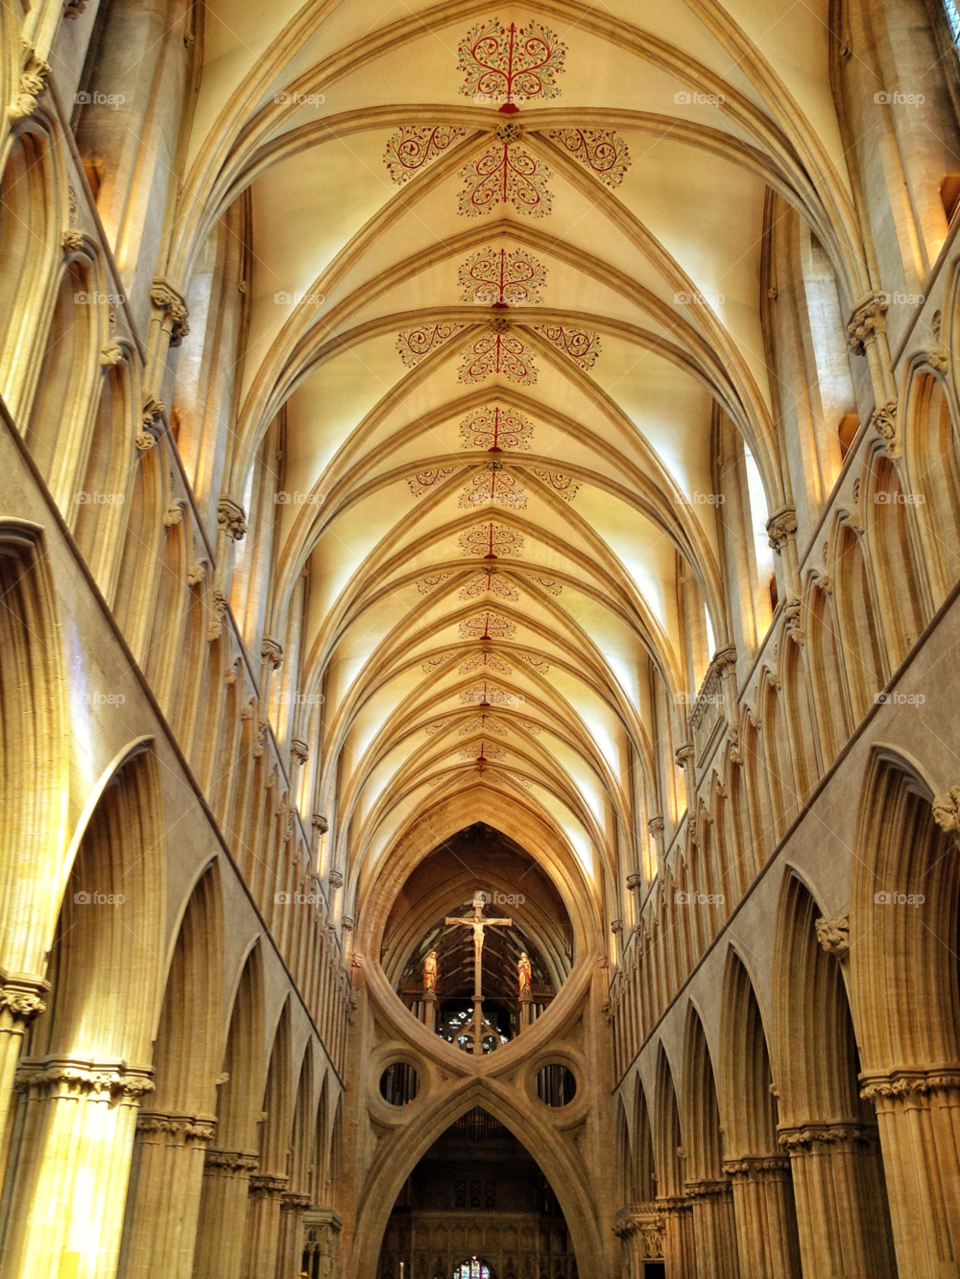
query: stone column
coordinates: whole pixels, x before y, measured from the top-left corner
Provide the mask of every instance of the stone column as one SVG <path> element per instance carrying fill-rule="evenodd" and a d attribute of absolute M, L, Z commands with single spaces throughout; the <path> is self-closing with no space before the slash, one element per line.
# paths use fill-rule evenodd
<path fill-rule="evenodd" d="M 437 997 L 435 991 L 426 991 L 423 993 L 424 1015 L 424 1021 L 427 1028 L 432 1033 L 436 1033 L 436 1011 Z"/>
<path fill-rule="evenodd" d="M 302 1270 L 303 1234 L 303 1212 L 310 1207 L 311 1200 L 309 1195 L 289 1192 L 283 1192 L 280 1197 L 280 1229 L 277 1259 L 276 1279 L 297 1279 Z"/>
<path fill-rule="evenodd" d="M 46 1010 L 43 997 L 49 989 L 49 984 L 45 979 L 27 974 L 7 974 L 0 968 L 0 1152 L 6 1150 L 5 1133 L 7 1120 L 12 1108 L 9 1103 L 13 1089 L 16 1070 L 24 1034 L 36 1017 Z M 4 1170 L 0 1166 L 0 1180 Z"/>
<path fill-rule="evenodd" d="M 337 1279 L 339 1272 L 339 1244 L 342 1221 L 340 1215 L 331 1208 L 316 1208 L 305 1211 L 303 1215 L 304 1244 L 303 1267 L 311 1279 Z"/>
<path fill-rule="evenodd" d="M 928 1069 L 901 1068 L 886 1072 L 869 1071 L 859 1076 L 864 1086 L 861 1096 L 873 1102 L 877 1111 L 894 1239 L 900 1274 L 916 1279 L 960 1279 L 960 1065 Z"/>
<path fill-rule="evenodd" d="M 21 1096 L 17 1120 L 17 1158 L 9 1204 L 6 1249 L 0 1273 L 7 1279 L 63 1279 L 107 1279 L 116 1273 L 137 1116 L 141 1097 L 154 1089 L 151 1066 L 129 1067 L 124 1061 L 51 1055 L 22 1061 L 14 1083 Z"/>
<path fill-rule="evenodd" d="M 736 1223 L 731 1182 L 725 1177 L 721 1179 L 709 1179 L 686 1183 L 687 1196 L 691 1200 L 696 1256 L 696 1279 L 738 1279 L 740 1271 L 737 1244 Z"/>
<path fill-rule="evenodd" d="M 794 1208 L 789 1157 L 775 1156 L 751 1156 L 724 1162 L 724 1170 L 732 1180 L 738 1245 L 743 1273 L 751 1279 L 801 1279 L 800 1257 L 797 1240 L 796 1212 Z"/>
<path fill-rule="evenodd" d="M 621 1239 L 622 1273 L 627 1279 L 644 1279 L 645 1261 L 650 1260 L 662 1261 L 664 1257 L 664 1219 L 655 1203 L 626 1204 L 618 1213 L 612 1230 Z"/>
<path fill-rule="evenodd" d="M 520 1028 L 521 1032 L 532 1024 L 532 992 L 528 989 L 521 992 L 519 997 L 520 1007 Z"/>
<path fill-rule="evenodd" d="M 806 1123 L 779 1129 L 779 1142 L 790 1154 L 804 1279 L 833 1279 L 837 1276 L 863 1276 L 872 1279 L 892 1279 L 894 1272 L 892 1243 L 886 1218 L 876 1129 L 855 1122 L 831 1124 Z"/>
<path fill-rule="evenodd" d="M 249 1179 L 249 1198 L 246 1237 L 246 1254 L 243 1269 L 243 1279 L 275 1279 L 276 1274 L 280 1232 L 281 1198 L 289 1182 L 289 1176 L 272 1174 L 252 1174 Z"/>
<path fill-rule="evenodd" d="M 212 1116 L 187 1116 L 151 1111 L 140 1114 L 137 1124 L 139 1136 L 136 1166 L 136 1192 L 133 1202 L 134 1214 L 128 1226 L 129 1239 L 125 1246 L 124 1279 L 191 1279 L 202 1192 L 205 1154 L 216 1129 L 216 1118 Z"/>
<path fill-rule="evenodd" d="M 684 1195 L 659 1198 L 654 1202 L 664 1220 L 663 1239 L 663 1256 L 666 1272 L 670 1279 L 698 1279 L 691 1200 Z"/>
<path fill-rule="evenodd" d="M 257 1152 L 209 1149 L 205 1157 L 200 1220 L 202 1227 L 197 1237 L 194 1271 L 197 1279 L 239 1279 L 243 1257 L 250 1175 L 260 1165 Z"/>

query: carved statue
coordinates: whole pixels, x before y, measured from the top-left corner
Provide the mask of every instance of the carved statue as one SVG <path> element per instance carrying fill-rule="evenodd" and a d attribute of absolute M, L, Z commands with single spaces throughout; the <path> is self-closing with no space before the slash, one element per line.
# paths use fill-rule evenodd
<path fill-rule="evenodd" d="M 521 996 L 531 991 L 532 975 L 530 960 L 526 952 L 522 952 L 518 964 L 519 992 Z"/>
<path fill-rule="evenodd" d="M 423 974 L 423 988 L 425 992 L 435 992 L 436 988 L 437 972 L 438 968 L 437 961 L 437 952 L 434 950 L 427 954 L 424 961 Z"/>

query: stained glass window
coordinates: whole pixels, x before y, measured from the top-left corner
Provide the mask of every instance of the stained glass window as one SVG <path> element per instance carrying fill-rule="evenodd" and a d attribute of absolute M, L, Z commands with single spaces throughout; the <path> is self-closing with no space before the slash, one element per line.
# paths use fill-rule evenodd
<path fill-rule="evenodd" d="M 944 0 L 944 7 L 955 43 L 960 44 L 960 9 L 955 0 Z"/>
<path fill-rule="evenodd" d="M 465 1261 L 454 1269 L 453 1279 L 490 1279 L 490 1269 L 486 1264 L 474 1257 L 469 1261 Z"/>

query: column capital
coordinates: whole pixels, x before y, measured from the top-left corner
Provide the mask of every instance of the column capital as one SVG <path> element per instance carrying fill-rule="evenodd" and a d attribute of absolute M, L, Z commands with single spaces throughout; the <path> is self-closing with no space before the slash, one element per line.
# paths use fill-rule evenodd
<path fill-rule="evenodd" d="M 723 1172 L 732 1178 L 743 1177 L 755 1181 L 764 1175 L 784 1173 L 789 1170 L 789 1157 L 785 1155 L 752 1155 L 735 1159 L 723 1160 Z"/>
<path fill-rule="evenodd" d="M 853 353 L 860 356 L 866 355 L 867 348 L 875 342 L 877 335 L 886 333 L 886 316 L 888 309 L 887 294 L 881 292 L 870 294 L 856 305 L 847 324 L 848 344 Z"/>
<path fill-rule="evenodd" d="M 896 1067 L 886 1071 L 867 1071 L 860 1074 L 859 1079 L 862 1085 L 860 1096 L 878 1105 L 883 1101 L 893 1099 L 906 1099 L 938 1092 L 953 1092 L 960 1089 L 960 1064 L 953 1063 L 932 1066 L 928 1068 L 912 1067 Z"/>
<path fill-rule="evenodd" d="M 31 1090 L 39 1099 L 72 1098 L 94 1095 L 115 1102 L 138 1103 L 142 1096 L 155 1090 L 152 1066 L 130 1066 L 122 1059 L 102 1059 L 67 1056 L 48 1056 L 41 1059 L 23 1059 L 13 1084 L 20 1091 Z"/>
<path fill-rule="evenodd" d="M 877 1137 L 876 1128 L 855 1122 L 820 1123 L 809 1122 L 797 1125 L 785 1125 L 778 1128 L 778 1143 L 791 1154 L 809 1153 L 816 1146 L 839 1146 L 846 1145 L 851 1148 L 872 1143 Z"/>
<path fill-rule="evenodd" d="M 247 522 L 245 509 L 239 501 L 227 495 L 222 495 L 219 501 L 217 511 L 218 526 L 222 529 L 227 537 L 235 541 L 243 540 L 247 532 Z"/>
<path fill-rule="evenodd" d="M 291 1192 L 283 1192 L 280 1197 L 280 1203 L 281 1211 L 286 1212 L 292 1212 L 309 1208 L 312 1201 L 309 1195 Z"/>
<path fill-rule="evenodd" d="M 17 1021 L 27 1025 L 46 1010 L 44 997 L 50 989 L 50 983 L 46 979 L 29 974 L 7 974 L 0 968 L 0 1013 L 6 1012 Z"/>
<path fill-rule="evenodd" d="M 232 1173 L 252 1172 L 259 1167 L 259 1156 L 256 1152 L 246 1151 L 235 1151 L 220 1149 L 208 1149 L 205 1156 L 205 1168 L 213 1168 Z"/>
<path fill-rule="evenodd" d="M 137 1130 L 148 1135 L 147 1140 L 153 1139 L 154 1143 L 171 1146 L 194 1146 L 205 1145 L 213 1140 L 217 1126 L 217 1117 L 212 1115 L 182 1115 L 156 1111 L 140 1112 L 137 1122 Z"/>
<path fill-rule="evenodd" d="M 253 1173 L 249 1179 L 249 1189 L 251 1194 L 257 1194 L 265 1196 L 280 1196 L 286 1189 L 290 1178 L 286 1175 Z"/>

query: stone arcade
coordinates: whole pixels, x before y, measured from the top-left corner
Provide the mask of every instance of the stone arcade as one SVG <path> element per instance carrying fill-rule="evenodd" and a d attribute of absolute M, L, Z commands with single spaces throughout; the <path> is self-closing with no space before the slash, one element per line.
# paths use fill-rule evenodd
<path fill-rule="evenodd" d="M 508 0 L 0 0 L 0 1279 L 960 1279 L 960 388 L 960 15 L 955 0 Z"/>

